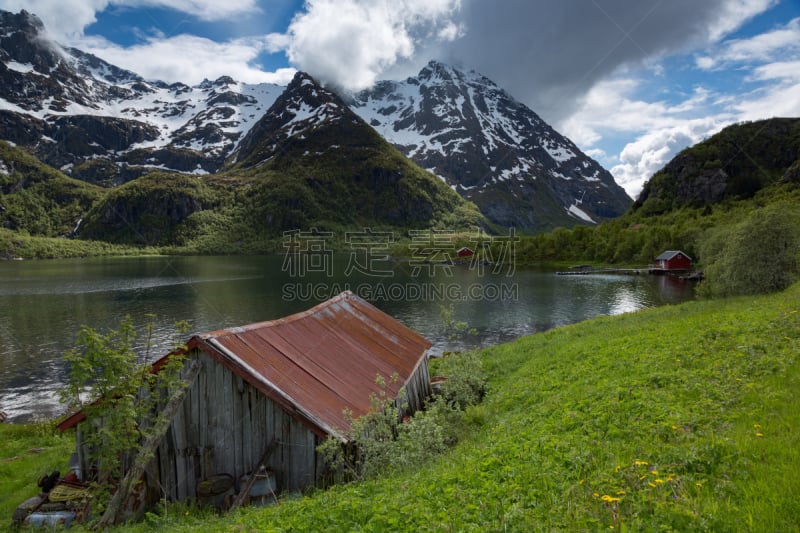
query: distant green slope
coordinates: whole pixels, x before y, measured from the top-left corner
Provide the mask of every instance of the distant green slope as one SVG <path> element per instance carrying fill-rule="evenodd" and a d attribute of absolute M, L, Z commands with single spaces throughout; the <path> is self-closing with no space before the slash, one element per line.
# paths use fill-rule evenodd
<path fill-rule="evenodd" d="M 69 235 L 95 202 L 102 196 L 104 190 L 99 187 L 68 177 L 25 152 L 0 140 L 0 227 L 29 234 L 53 237 Z"/>
<path fill-rule="evenodd" d="M 186 219 L 195 212 L 213 209 L 221 203 L 220 194 L 207 185 L 204 180 L 198 177 L 171 173 L 153 172 L 108 191 L 89 213 L 80 233 L 81 238 L 136 245 L 177 244 L 177 232 Z"/>
<path fill-rule="evenodd" d="M 800 182 L 800 118 L 775 118 L 771 119 L 732 125 L 706 140 L 684 150 L 648 181 L 631 209 L 640 210 L 646 214 L 658 214 L 683 207 L 701 207 L 718 203 L 724 200 L 738 200 L 750 198 L 763 188 L 786 182 Z"/>
<path fill-rule="evenodd" d="M 283 145 L 280 154 L 264 165 L 247 167 L 240 163 L 231 169 L 220 174 L 220 178 L 253 180 L 247 196 L 253 221 L 269 232 L 307 228 L 313 225 L 328 227 L 336 226 L 355 228 L 369 226 L 408 228 L 442 227 L 457 228 L 474 227 L 487 224 L 474 205 L 464 200 L 440 180 L 413 164 L 364 123 L 363 128 L 328 127 L 311 138 L 293 139 Z"/>

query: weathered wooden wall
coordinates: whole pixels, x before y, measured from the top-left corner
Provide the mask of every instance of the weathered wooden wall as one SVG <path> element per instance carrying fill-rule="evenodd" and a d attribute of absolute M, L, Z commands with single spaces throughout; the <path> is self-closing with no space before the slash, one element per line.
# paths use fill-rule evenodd
<path fill-rule="evenodd" d="M 158 480 L 152 480 L 169 499 L 182 501 L 196 497 L 197 483 L 216 474 L 230 474 L 237 480 L 254 469 L 272 438 L 277 438 L 278 447 L 268 458 L 267 467 L 275 472 L 279 490 L 299 490 L 314 484 L 321 473 L 316 451 L 320 439 L 311 430 L 257 390 L 203 352 L 196 350 L 187 357 L 201 361 L 202 368 L 158 450 Z"/>
<path fill-rule="evenodd" d="M 427 356 L 425 356 L 405 385 L 406 393 L 405 401 L 408 405 L 409 412 L 412 413 L 422 409 L 426 400 L 431 394 L 431 388 L 427 362 Z"/>

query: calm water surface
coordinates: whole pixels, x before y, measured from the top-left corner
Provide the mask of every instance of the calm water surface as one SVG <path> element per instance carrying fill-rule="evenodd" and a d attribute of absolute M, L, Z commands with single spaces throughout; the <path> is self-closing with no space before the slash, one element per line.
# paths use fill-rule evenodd
<path fill-rule="evenodd" d="M 165 353 L 175 342 L 188 340 L 189 334 L 176 338 L 173 325 L 182 319 L 191 323 L 190 334 L 278 318 L 310 307 L 348 287 L 434 342 L 432 352 L 486 346 L 600 315 L 616 314 L 692 299 L 692 286 L 668 277 L 603 275 L 557 276 L 551 271 L 517 268 L 512 275 L 459 267 L 434 267 L 430 271 L 413 272 L 407 263 L 386 262 L 376 269 L 389 273 L 384 278 L 357 273 L 344 277 L 349 258 L 335 257 L 332 263 L 333 278 L 320 271 L 301 277 L 284 269 L 284 256 L 253 257 L 162 257 L 0 262 L 0 406 L 14 422 L 61 414 L 55 394 L 64 377 L 63 353 L 73 346 L 79 326 L 88 325 L 101 331 L 117 327 L 124 315 L 130 315 L 138 326 L 147 323 L 146 314 L 156 314 L 153 359 Z M 454 318 L 477 329 L 477 335 L 463 340 L 451 340 L 442 325 L 440 306 L 454 304 Z"/>

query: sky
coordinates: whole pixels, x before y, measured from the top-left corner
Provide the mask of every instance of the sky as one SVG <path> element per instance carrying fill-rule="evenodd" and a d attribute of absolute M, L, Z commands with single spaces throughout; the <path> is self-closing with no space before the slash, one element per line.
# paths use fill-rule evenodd
<path fill-rule="evenodd" d="M 39 16 L 55 41 L 79 48 L 150 79 L 194 84 L 226 74 L 245 82 L 287 83 L 297 69 L 307 71 L 319 80 L 347 90 L 361 90 L 381 79 L 401 79 L 417 73 L 431 58 L 486 75 L 606 167 L 634 199 L 645 181 L 682 149 L 700 141 L 732 123 L 781 116 L 800 116 L 800 0 L 219 0 L 0 0 L 0 9 L 17 12 L 22 8 Z"/>

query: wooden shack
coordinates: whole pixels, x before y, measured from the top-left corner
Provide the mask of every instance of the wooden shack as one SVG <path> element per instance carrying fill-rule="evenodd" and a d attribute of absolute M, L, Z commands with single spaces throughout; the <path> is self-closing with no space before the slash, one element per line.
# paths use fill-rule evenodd
<path fill-rule="evenodd" d="M 690 270 L 692 259 L 687 255 L 681 251 L 677 250 L 669 250 L 664 252 L 655 258 L 656 264 L 656 270 L 667 272 L 682 272 Z"/>
<path fill-rule="evenodd" d="M 474 256 L 475 251 L 468 247 L 463 247 L 459 249 L 456 252 L 457 257 L 462 258 L 466 258 Z"/>
<path fill-rule="evenodd" d="M 236 480 L 256 469 L 270 442 L 277 445 L 265 464 L 274 474 L 278 491 L 295 491 L 317 484 L 326 469 L 316 449 L 323 439 L 334 437 L 344 441 L 349 422 L 345 409 L 357 418 L 370 410 L 370 396 L 383 390 L 375 381 L 378 374 L 386 380 L 386 392 L 396 398 L 403 386 L 410 412 L 419 409 L 430 392 L 426 353 L 431 344 L 423 337 L 349 291 L 307 310 L 281 319 L 197 335 L 187 342 L 185 371 L 195 360 L 201 364 L 144 477 L 148 501 L 166 498 L 178 502 L 196 498 L 200 481 L 227 474 Z M 89 421 L 78 411 L 58 426 L 63 430 L 77 426 L 77 449 L 81 472 L 92 472 L 92 463 L 81 436 Z M 399 379 L 393 382 L 389 378 L 395 373 Z M 158 367 L 171 353 L 153 366 Z"/>

